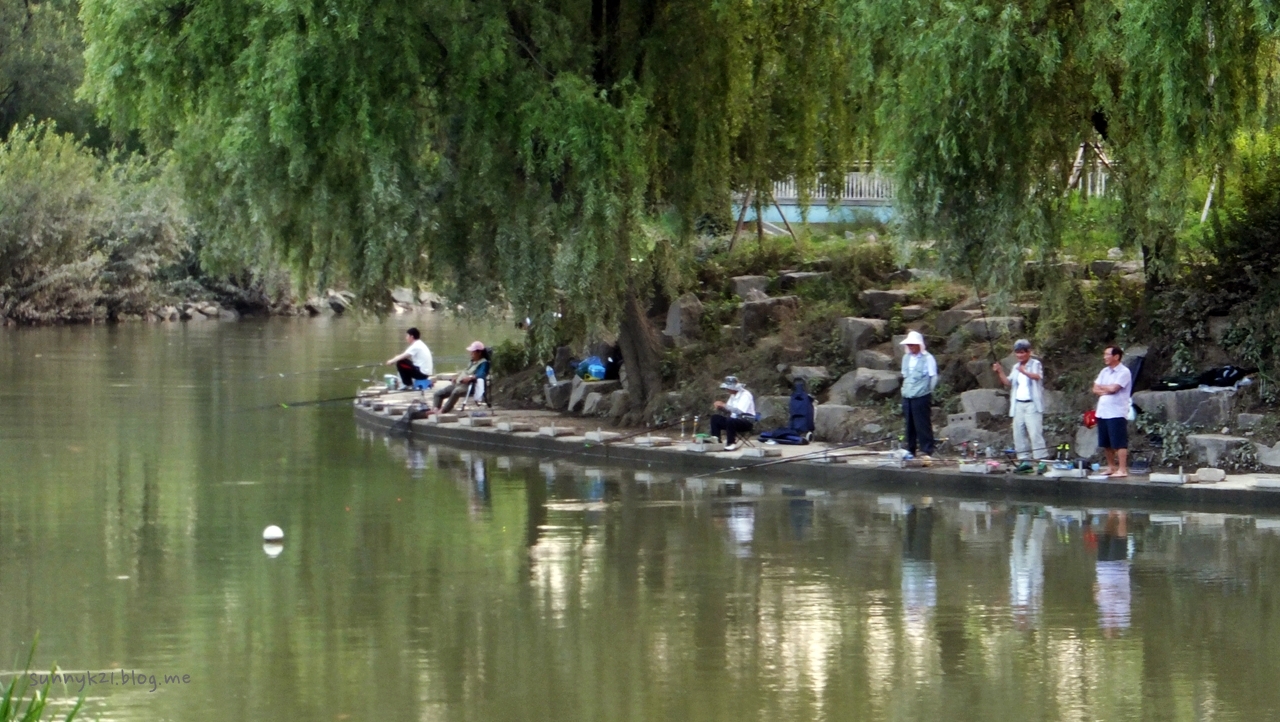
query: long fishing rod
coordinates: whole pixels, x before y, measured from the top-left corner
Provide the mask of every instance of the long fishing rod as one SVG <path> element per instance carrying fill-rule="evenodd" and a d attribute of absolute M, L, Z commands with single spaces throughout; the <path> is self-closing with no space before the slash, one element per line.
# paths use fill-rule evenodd
<path fill-rule="evenodd" d="M 985 305 L 981 291 L 978 282 L 975 269 L 972 258 L 969 258 L 969 266 L 972 280 L 979 305 L 980 314 L 983 321 L 985 331 L 985 335 L 993 363 L 999 363 L 999 359 L 995 350 L 990 327 L 985 311 Z"/>
<path fill-rule="evenodd" d="M 800 455 L 760 463 L 727 468 L 704 473 L 690 477 L 695 479 L 713 476 L 718 474 L 750 470 L 787 463 L 817 459 L 830 454 L 830 452 L 845 449 L 864 446 L 868 446 L 890 440 L 895 437 L 886 437 L 868 442 L 855 442 L 834 446 Z"/>
<path fill-rule="evenodd" d="M 641 435 L 668 428 L 686 421 L 690 418 L 686 415 L 665 423 L 650 427 L 641 430 L 616 437 L 612 437 L 599 443 L 606 444 L 621 441 L 636 437 Z"/>
<path fill-rule="evenodd" d="M 351 366 L 328 368 L 322 368 L 296 372 L 259 375 L 258 380 L 262 380 L 270 378 L 284 378 L 301 375 L 305 375 L 319 373 L 326 373 L 351 370 L 371 368 L 383 365 L 379 363 L 364 364 Z"/>
<path fill-rule="evenodd" d="M 373 393 L 363 393 L 354 395 L 293 402 L 283 402 L 248 408 L 247 411 L 254 410 L 262 410 L 278 408 L 292 408 L 309 406 L 342 401 L 349 401 L 366 398 L 376 398 L 393 393 L 402 393 L 404 390 L 385 390 Z"/>

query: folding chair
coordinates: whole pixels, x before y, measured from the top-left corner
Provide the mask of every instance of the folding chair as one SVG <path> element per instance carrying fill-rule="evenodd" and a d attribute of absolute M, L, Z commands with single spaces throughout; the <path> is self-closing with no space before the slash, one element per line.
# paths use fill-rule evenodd
<path fill-rule="evenodd" d="M 488 398 L 488 378 L 479 378 L 471 382 L 466 393 L 461 402 L 459 411 L 465 411 L 470 401 L 474 399 L 477 405 L 484 405 L 491 409 L 493 408 Z"/>

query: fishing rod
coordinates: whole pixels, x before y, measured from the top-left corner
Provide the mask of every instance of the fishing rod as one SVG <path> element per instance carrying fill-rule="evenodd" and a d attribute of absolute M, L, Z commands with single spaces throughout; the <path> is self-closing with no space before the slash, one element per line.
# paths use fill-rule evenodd
<path fill-rule="evenodd" d="M 254 407 L 244 410 L 262 410 L 278 408 L 292 408 L 309 406 L 342 401 L 349 401 L 366 398 L 376 398 L 393 393 L 402 393 L 404 390 L 393 390 L 389 389 L 373 393 L 362 393 L 354 395 L 293 402 L 283 402 Z"/>
<path fill-rule="evenodd" d="M 361 369 L 377 367 L 383 365 L 379 363 L 364 364 L 351 366 L 328 368 L 322 368 L 296 372 L 286 373 L 268 374 L 259 376 L 257 380 L 263 380 L 269 378 L 282 378 L 319 373 L 325 373 Z"/>
<path fill-rule="evenodd" d="M 664 423 L 620 436 L 603 440 L 599 443 L 606 444 L 625 440 L 656 431 L 665 429 L 686 421 L 690 418 L 686 415 Z"/>
<path fill-rule="evenodd" d="M 990 326 L 985 313 L 985 305 L 981 291 L 977 279 L 976 270 L 971 257 L 969 260 L 969 267 L 973 284 L 985 330 L 985 335 L 993 363 L 999 363 L 999 358 L 996 353 L 992 337 Z"/>
<path fill-rule="evenodd" d="M 694 479 L 712 476 L 723 473 L 735 472 L 747 470 L 752 470 L 764 467 L 799 461 L 813 460 L 828 455 L 833 451 L 863 446 L 868 446 L 890 440 L 895 437 L 886 437 L 868 442 L 855 442 L 834 446 L 800 455 L 759 463 L 734 467 L 708 472 L 690 477 Z"/>

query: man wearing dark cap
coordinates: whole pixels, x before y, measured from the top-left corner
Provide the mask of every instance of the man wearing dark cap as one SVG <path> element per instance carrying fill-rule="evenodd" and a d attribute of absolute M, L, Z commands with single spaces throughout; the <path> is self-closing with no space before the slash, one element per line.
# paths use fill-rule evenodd
<path fill-rule="evenodd" d="M 1024 461 L 1049 458 L 1043 434 L 1044 397 L 1043 390 L 1043 368 L 1041 362 L 1032 356 L 1032 345 L 1027 339 L 1018 339 L 1013 346 L 1016 362 L 1007 377 L 1001 364 L 996 362 L 992 367 L 1003 385 L 1010 388 L 1010 404 L 1009 415 L 1013 420 L 1013 435 L 1018 458 Z"/>

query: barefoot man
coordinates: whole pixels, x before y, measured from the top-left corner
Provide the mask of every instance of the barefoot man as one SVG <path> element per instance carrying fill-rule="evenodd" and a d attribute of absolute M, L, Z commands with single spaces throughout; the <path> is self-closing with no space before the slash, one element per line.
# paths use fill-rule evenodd
<path fill-rule="evenodd" d="M 1108 466 L 1106 475 L 1112 478 L 1121 478 L 1128 476 L 1127 459 L 1127 419 L 1130 403 L 1131 372 L 1121 363 L 1123 352 L 1118 346 L 1108 346 L 1104 352 L 1104 367 L 1095 380 L 1092 391 L 1098 397 L 1096 412 L 1099 446 L 1104 450 Z"/>

